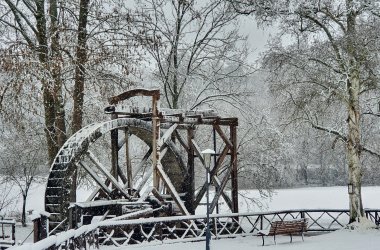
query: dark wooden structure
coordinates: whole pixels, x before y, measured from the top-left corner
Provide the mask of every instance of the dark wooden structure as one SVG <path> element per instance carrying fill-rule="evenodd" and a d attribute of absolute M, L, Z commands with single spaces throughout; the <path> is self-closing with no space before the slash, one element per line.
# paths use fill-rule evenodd
<path fill-rule="evenodd" d="M 159 109 L 160 90 L 134 89 L 109 99 L 110 106 L 104 111 L 111 116 L 111 120 L 104 122 L 92 124 L 82 129 L 68 139 L 57 155 L 52 165 L 48 180 L 45 197 L 45 210 L 51 214 L 49 221 L 49 230 L 57 232 L 75 226 L 79 216 L 68 208 L 83 207 L 76 199 L 76 177 L 81 171 L 92 177 L 97 186 L 93 193 L 87 198 L 83 215 L 98 215 L 99 211 L 104 214 L 102 220 L 110 216 L 122 216 L 126 213 L 136 213 L 139 209 L 134 205 L 139 205 L 141 210 L 148 212 L 140 216 L 149 216 L 192 215 L 200 204 L 206 190 L 206 181 L 195 177 L 196 166 L 205 166 L 200 147 L 210 147 L 221 150 L 214 155 L 214 163 L 211 169 L 211 181 L 216 191 L 210 206 L 210 211 L 217 209 L 219 199 L 223 198 L 233 214 L 238 212 L 237 148 L 237 134 L 238 118 L 222 118 L 213 110 L 186 110 Z M 105 157 L 101 158 L 97 153 L 92 152 L 91 147 L 96 141 L 110 133 L 110 161 L 107 165 L 103 163 Z M 103 206 L 102 211 L 87 204 L 97 200 L 120 200 L 124 205 L 116 212 L 111 207 Z M 139 162 L 132 163 L 134 146 L 131 137 L 135 137 L 147 145 L 145 154 L 141 157 Z M 151 107 L 146 108 L 134 107 L 124 108 L 123 103 L 139 96 L 151 99 Z M 199 192 L 195 191 L 195 184 L 201 182 Z M 227 193 L 226 188 L 228 184 L 231 192 Z M 146 210 L 146 205 L 151 206 L 151 210 Z M 150 161 L 151 167 L 146 168 Z M 76 214 L 74 221 L 72 214 Z M 149 184 L 151 178 L 153 183 Z"/>
<path fill-rule="evenodd" d="M 50 236 L 48 239 L 43 240 L 42 244 L 32 245 L 33 249 L 82 249 L 86 247 L 98 248 L 103 245 L 124 246 L 152 242 L 173 243 L 173 241 L 200 241 L 205 239 L 205 230 L 200 229 L 201 225 L 205 226 L 206 220 L 206 216 L 194 215 L 189 216 L 175 216 L 168 218 L 161 218 L 135 219 L 117 221 L 111 220 L 104 221 L 90 225 L 84 226 L 76 230 L 72 229 L 71 233 Z M 307 225 L 307 233 L 314 233 L 329 232 L 341 229 L 345 227 L 349 220 L 349 209 L 312 209 L 310 210 L 289 210 L 255 213 L 223 214 L 214 214 L 210 216 L 211 222 L 211 232 L 213 240 L 226 237 L 230 238 L 235 237 L 257 235 L 258 230 L 269 229 L 273 221 L 287 221 L 297 219 L 306 219 L 310 222 Z M 365 216 L 376 225 L 380 224 L 380 209 L 365 209 Z M 20 245 L 20 250 L 25 248 Z"/>
<path fill-rule="evenodd" d="M 13 219 L 1 219 L 0 222 L 0 249 L 6 249 L 11 247 L 15 245 L 16 244 L 15 231 L 15 227 L 16 221 Z"/>

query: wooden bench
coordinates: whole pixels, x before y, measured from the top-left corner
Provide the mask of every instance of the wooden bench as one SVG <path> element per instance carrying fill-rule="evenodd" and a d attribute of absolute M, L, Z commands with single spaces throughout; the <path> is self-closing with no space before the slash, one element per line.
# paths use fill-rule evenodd
<path fill-rule="evenodd" d="M 290 237 L 290 242 L 292 242 L 292 236 L 295 235 L 300 235 L 302 236 L 302 240 L 304 240 L 304 232 L 306 232 L 307 228 L 307 219 L 294 219 L 296 220 L 282 221 L 278 221 L 272 222 L 269 230 L 262 230 L 257 233 L 257 236 L 261 236 L 262 238 L 262 244 L 264 247 L 264 236 L 274 236 L 274 241 L 276 245 L 276 235 L 289 235 Z"/>

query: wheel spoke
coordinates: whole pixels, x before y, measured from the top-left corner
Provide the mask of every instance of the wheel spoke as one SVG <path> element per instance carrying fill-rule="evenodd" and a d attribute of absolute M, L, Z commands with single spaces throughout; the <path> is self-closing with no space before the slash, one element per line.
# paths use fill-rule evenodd
<path fill-rule="evenodd" d="M 101 171 L 113 185 L 114 187 L 115 188 L 121 192 L 125 197 L 129 199 L 131 198 L 127 192 L 124 189 L 118 182 L 115 178 L 101 163 L 91 151 L 89 151 L 88 150 L 87 155 L 92 162 L 93 162 L 97 169 Z"/>

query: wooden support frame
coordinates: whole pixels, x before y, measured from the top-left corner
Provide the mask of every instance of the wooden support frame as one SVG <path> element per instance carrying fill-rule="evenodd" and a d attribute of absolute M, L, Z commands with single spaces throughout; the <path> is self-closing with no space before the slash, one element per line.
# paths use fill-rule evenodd
<path fill-rule="evenodd" d="M 195 167 L 200 165 L 204 167 L 204 162 L 201 152 L 205 146 L 200 147 L 197 143 L 197 137 L 195 131 L 195 126 L 211 126 L 213 133 L 212 145 L 207 146 L 214 149 L 221 148 L 222 152 L 217 152 L 214 156 L 214 163 L 210 173 L 211 180 L 216 189 L 215 196 L 212 201 L 211 208 L 213 210 L 217 208 L 218 200 L 222 197 L 226 202 L 232 212 L 238 212 L 237 148 L 237 134 L 238 118 L 222 118 L 215 115 L 215 112 L 201 111 L 165 110 L 161 113 L 159 111 L 159 101 L 160 97 L 159 90 L 155 90 L 135 89 L 109 99 L 110 103 L 114 105 L 123 100 L 136 96 L 148 96 L 152 97 L 152 106 L 151 113 L 144 114 L 132 113 L 114 112 L 113 115 L 132 117 L 137 117 L 152 122 L 152 131 L 153 137 L 151 150 L 147 152 L 143 159 L 134 171 L 127 171 L 126 182 L 125 186 L 131 188 L 130 184 L 130 179 L 134 179 L 145 163 L 150 155 L 152 160 L 152 168 L 143 178 L 137 188 L 139 191 L 148 182 L 150 173 L 153 178 L 153 185 L 155 192 L 169 192 L 183 213 L 187 215 L 194 212 L 206 192 L 206 183 L 203 184 L 197 194 L 195 194 Z M 184 185 L 185 191 L 180 191 L 186 193 L 184 204 L 178 195 L 179 191 L 175 190 L 174 186 L 164 169 L 161 165 L 161 161 L 168 150 L 166 143 L 173 138 L 176 140 L 176 145 L 182 148 L 187 154 L 187 169 L 185 169 L 187 176 Z M 223 165 L 226 169 L 222 178 L 219 176 L 219 172 Z M 228 184 L 231 188 L 231 193 L 229 194 L 224 190 Z M 180 132 L 181 130 L 187 132 L 187 140 Z M 162 128 L 165 132 L 160 137 Z M 217 147 L 216 143 L 223 143 Z M 126 137 L 125 141 L 127 144 L 128 140 Z"/>

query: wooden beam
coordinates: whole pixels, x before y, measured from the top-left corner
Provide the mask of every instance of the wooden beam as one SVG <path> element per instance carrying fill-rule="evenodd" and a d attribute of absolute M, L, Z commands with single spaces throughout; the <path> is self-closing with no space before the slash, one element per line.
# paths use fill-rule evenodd
<path fill-rule="evenodd" d="M 212 179 L 216 174 L 219 167 L 220 167 L 224 160 L 229 150 L 227 146 L 225 146 L 222 152 L 222 153 L 217 160 L 217 164 L 214 167 L 210 172 L 210 179 Z M 194 204 L 196 209 L 204 195 L 207 190 L 207 184 L 206 181 L 200 190 L 197 195 Z"/>
<path fill-rule="evenodd" d="M 185 149 L 188 153 L 190 149 L 189 149 L 191 142 L 191 140 L 189 144 L 186 143 L 184 139 L 178 131 L 177 129 L 174 133 L 176 138 L 180 143 L 184 149 Z M 194 128 L 188 128 L 188 130 L 189 130 Z"/>
<path fill-rule="evenodd" d="M 224 133 L 220 126 L 215 124 L 214 126 L 213 124 L 213 126 L 215 130 L 219 135 L 225 143 L 229 148 L 230 149 L 232 150 L 233 149 L 233 145 L 229 139 Z"/>
<path fill-rule="evenodd" d="M 108 171 L 95 156 L 90 150 L 89 152 L 88 150 L 87 155 L 97 168 L 99 170 L 103 173 L 112 184 L 114 188 L 118 189 L 125 197 L 129 199 L 131 198 L 130 196 L 118 182 L 115 177 L 108 172 Z"/>
<path fill-rule="evenodd" d="M 129 194 L 131 194 L 131 191 L 133 187 L 132 169 L 131 161 L 130 157 L 129 146 L 129 127 L 125 128 L 125 151 L 126 157 L 127 175 L 126 182 L 124 182 L 124 184 L 127 183 L 128 191 L 129 189 Z"/>
<path fill-rule="evenodd" d="M 192 145 L 192 141 L 194 138 L 194 129 L 190 127 L 187 131 L 187 136 L 189 148 L 187 152 L 188 153 L 187 172 L 187 178 L 183 180 L 185 181 L 184 185 L 186 192 L 185 200 L 185 204 L 191 214 L 195 213 L 194 203 L 195 191 L 195 183 L 194 179 L 195 175 L 195 164 L 194 153 L 194 149 Z"/>
<path fill-rule="evenodd" d="M 233 207 L 232 213 L 237 213 L 239 212 L 238 195 L 238 172 L 237 151 L 237 127 L 235 126 L 230 126 L 230 132 L 231 140 L 233 144 L 233 147 L 231 151 L 231 159 L 230 163 L 231 169 L 231 195 Z"/>
<path fill-rule="evenodd" d="M 111 130 L 111 173 L 117 180 L 118 176 L 118 169 L 117 171 L 118 163 L 118 153 L 119 149 L 118 144 L 118 129 L 115 129 Z M 112 117 L 112 119 L 116 119 L 118 118 L 117 115 L 113 114 Z"/>
<path fill-rule="evenodd" d="M 205 163 L 203 157 L 201 153 L 201 150 L 197 144 L 194 139 L 191 140 L 192 144 L 193 148 L 194 148 L 194 152 L 195 152 L 198 158 L 201 162 L 203 166 L 204 167 L 205 167 Z"/>
<path fill-rule="evenodd" d="M 134 194 L 139 194 L 142 189 L 146 183 L 147 183 L 153 172 L 153 169 L 152 168 L 148 168 L 148 170 L 143 177 L 143 178 L 136 189 L 136 193 Z"/>
<path fill-rule="evenodd" d="M 179 195 L 174 186 L 160 164 L 157 167 L 158 173 L 159 173 L 162 180 L 168 189 L 173 199 L 176 203 L 181 211 L 184 215 L 190 215 Z"/>
<path fill-rule="evenodd" d="M 223 198 L 232 212 L 233 209 L 232 202 L 230 198 L 225 191 L 226 190 L 222 190 L 221 194 Z M 214 179 L 214 184 L 217 188 L 221 186 L 221 183 L 218 177 L 216 176 L 214 176 L 213 181 Z"/>
<path fill-rule="evenodd" d="M 152 150 L 153 148 L 152 157 L 153 179 L 153 186 L 157 189 L 159 189 L 159 174 L 157 168 L 157 167 L 160 163 L 160 147 L 159 143 L 160 139 L 160 120 L 158 116 L 158 102 L 160 97 L 158 91 L 158 95 L 153 95 L 152 102 Z"/>
<path fill-rule="evenodd" d="M 135 88 L 137 89 L 130 90 L 116 96 L 109 98 L 108 100 L 111 105 L 113 105 L 117 104 L 121 101 L 123 101 L 128 99 L 132 97 L 139 96 L 151 96 L 154 98 L 155 96 L 158 100 L 161 92 L 157 89 L 147 90 L 149 89 Z"/>
<path fill-rule="evenodd" d="M 216 183 L 219 182 L 218 177 L 217 179 L 215 175 L 214 178 L 214 185 L 215 183 L 219 184 L 215 186 L 217 186 L 217 192 L 216 192 L 214 197 L 211 203 L 210 208 L 210 212 L 211 214 L 217 205 L 218 201 L 220 197 L 223 192 L 224 188 L 225 188 L 230 176 L 231 170 L 231 168 L 228 168 L 228 170 L 226 174 L 225 174 L 221 183 Z"/>
<path fill-rule="evenodd" d="M 168 147 L 164 147 L 161 151 L 159 160 L 161 163 L 162 158 L 164 157 L 168 150 Z"/>
<path fill-rule="evenodd" d="M 167 140 L 171 138 L 171 136 L 178 126 L 178 124 L 173 124 L 170 128 L 166 130 L 163 136 L 162 135 L 159 141 L 158 146 L 161 148 L 167 141 Z"/>
<path fill-rule="evenodd" d="M 137 175 L 141 170 L 144 166 L 146 162 L 152 153 L 152 148 L 149 148 L 149 149 L 142 159 L 140 163 L 137 165 L 136 169 L 133 173 L 132 175 L 132 179 L 135 179 Z"/>
<path fill-rule="evenodd" d="M 153 187 L 151 193 L 152 191 L 152 193 L 163 205 L 165 202 L 165 201 L 163 197 L 161 195 L 156 188 Z"/>
<path fill-rule="evenodd" d="M 85 170 L 95 181 L 106 194 L 110 195 L 112 191 L 112 190 L 107 187 L 99 178 L 97 175 L 92 169 L 82 162 L 79 162 L 79 165 L 85 169 Z"/>

